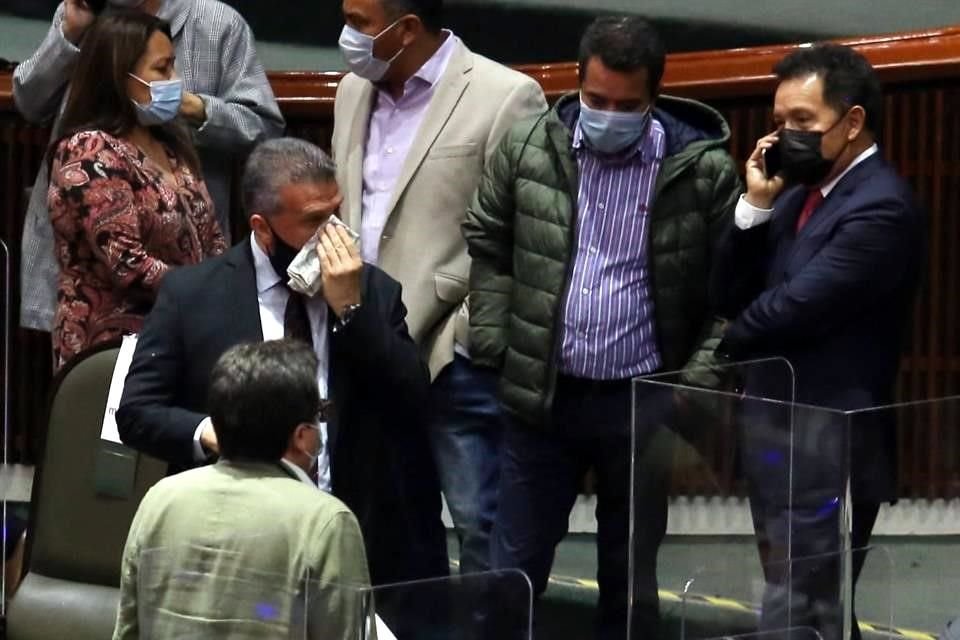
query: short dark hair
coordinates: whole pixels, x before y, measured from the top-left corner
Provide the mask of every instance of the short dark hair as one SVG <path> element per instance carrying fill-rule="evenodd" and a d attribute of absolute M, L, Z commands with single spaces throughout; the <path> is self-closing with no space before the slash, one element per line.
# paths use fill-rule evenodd
<path fill-rule="evenodd" d="M 434 33 L 438 32 L 442 29 L 443 11 L 443 0 L 381 0 L 389 18 L 395 19 L 408 14 L 416 15 L 424 25 L 427 30 Z"/>
<path fill-rule="evenodd" d="M 581 39 L 579 53 L 579 80 L 583 82 L 588 62 L 592 57 L 598 57 L 604 66 L 619 72 L 632 72 L 646 67 L 649 75 L 649 87 L 651 96 L 656 94 L 662 78 L 665 64 L 665 51 L 659 35 L 647 21 L 635 16 L 604 16 L 596 19 L 588 26 Z"/>
<path fill-rule="evenodd" d="M 882 121 L 882 108 L 883 100 L 880 80 L 874 68 L 861 54 L 847 46 L 830 43 L 824 43 L 809 47 L 801 48 L 789 54 L 775 65 L 773 70 L 780 82 L 816 74 L 823 81 L 823 101 L 841 115 L 857 104 L 866 111 L 866 127 L 873 135 L 879 133 Z"/>
<path fill-rule="evenodd" d="M 224 458 L 268 462 L 279 462 L 287 448 L 292 435 L 298 424 L 315 422 L 322 406 L 316 377 L 318 361 L 312 349 L 303 342 L 294 340 L 278 340 L 233 346 L 220 357 L 213 369 L 208 395 L 208 405 L 221 454 Z"/>
<path fill-rule="evenodd" d="M 288 184 L 319 183 L 335 180 L 336 166 L 331 157 L 319 147 L 305 140 L 289 137 L 268 139 L 258 144 L 247 159 L 241 181 L 241 192 L 244 209 L 248 215 L 257 214 L 271 217 L 280 207 L 280 190 Z"/>

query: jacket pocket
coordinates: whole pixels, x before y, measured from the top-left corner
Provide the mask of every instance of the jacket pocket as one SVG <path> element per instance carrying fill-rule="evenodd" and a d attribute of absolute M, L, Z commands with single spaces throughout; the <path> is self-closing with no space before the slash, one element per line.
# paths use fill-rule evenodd
<path fill-rule="evenodd" d="M 464 300 L 468 292 L 468 283 L 466 279 L 458 276 L 438 272 L 434 274 L 436 294 L 439 299 L 445 302 L 452 303 L 458 303 Z"/>
<path fill-rule="evenodd" d="M 454 158 L 457 157 L 467 157 L 475 155 L 479 152 L 479 145 L 476 143 L 467 143 L 467 144 L 440 146 L 431 148 L 426 159 Z"/>

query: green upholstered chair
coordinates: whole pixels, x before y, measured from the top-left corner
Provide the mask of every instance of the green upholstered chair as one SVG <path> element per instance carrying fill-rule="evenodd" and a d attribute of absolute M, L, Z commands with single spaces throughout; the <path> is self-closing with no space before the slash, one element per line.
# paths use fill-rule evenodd
<path fill-rule="evenodd" d="M 130 522 L 145 492 L 166 474 L 166 464 L 118 445 L 106 446 L 99 440 L 112 373 L 119 350 L 115 343 L 83 354 L 64 368 L 54 382 L 44 447 L 33 488 L 28 546 L 27 574 L 8 607 L 7 623 L 9 640 L 105 640 L 111 638 L 119 597 L 121 557 Z"/>

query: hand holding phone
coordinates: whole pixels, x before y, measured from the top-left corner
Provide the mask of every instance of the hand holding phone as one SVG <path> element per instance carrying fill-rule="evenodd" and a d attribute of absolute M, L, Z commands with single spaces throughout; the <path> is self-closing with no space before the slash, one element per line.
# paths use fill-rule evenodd
<path fill-rule="evenodd" d="M 780 141 L 777 141 L 770 146 L 763 150 L 762 155 L 763 167 L 765 176 L 769 179 L 774 178 L 780 171 L 782 166 Z"/>
<path fill-rule="evenodd" d="M 746 181 L 747 191 L 745 198 L 752 205 L 759 208 L 767 209 L 771 208 L 773 202 L 784 186 L 784 177 L 779 173 L 782 167 L 782 156 L 776 131 L 760 139 L 746 164 Z"/>

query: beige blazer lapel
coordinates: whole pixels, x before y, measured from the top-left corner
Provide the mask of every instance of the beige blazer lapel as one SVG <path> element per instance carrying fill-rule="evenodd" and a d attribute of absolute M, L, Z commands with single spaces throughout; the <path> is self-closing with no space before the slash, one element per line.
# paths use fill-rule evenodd
<path fill-rule="evenodd" d="M 347 156 L 344 174 L 346 178 L 347 185 L 341 185 L 346 191 L 346 200 L 348 204 L 348 208 L 343 219 L 350 227 L 359 231 L 361 227 L 361 220 L 363 189 L 363 163 L 370 117 L 375 97 L 374 85 L 368 81 L 363 81 L 359 88 L 359 95 L 355 103 L 356 107 L 350 126 L 347 142 Z"/>
<path fill-rule="evenodd" d="M 400 198 L 458 104 L 469 83 L 469 74 L 473 67 L 473 54 L 462 43 L 458 43 L 457 48 L 439 81 L 416 136 L 405 161 L 387 208 L 388 214 L 387 221 L 392 216 Z"/>

